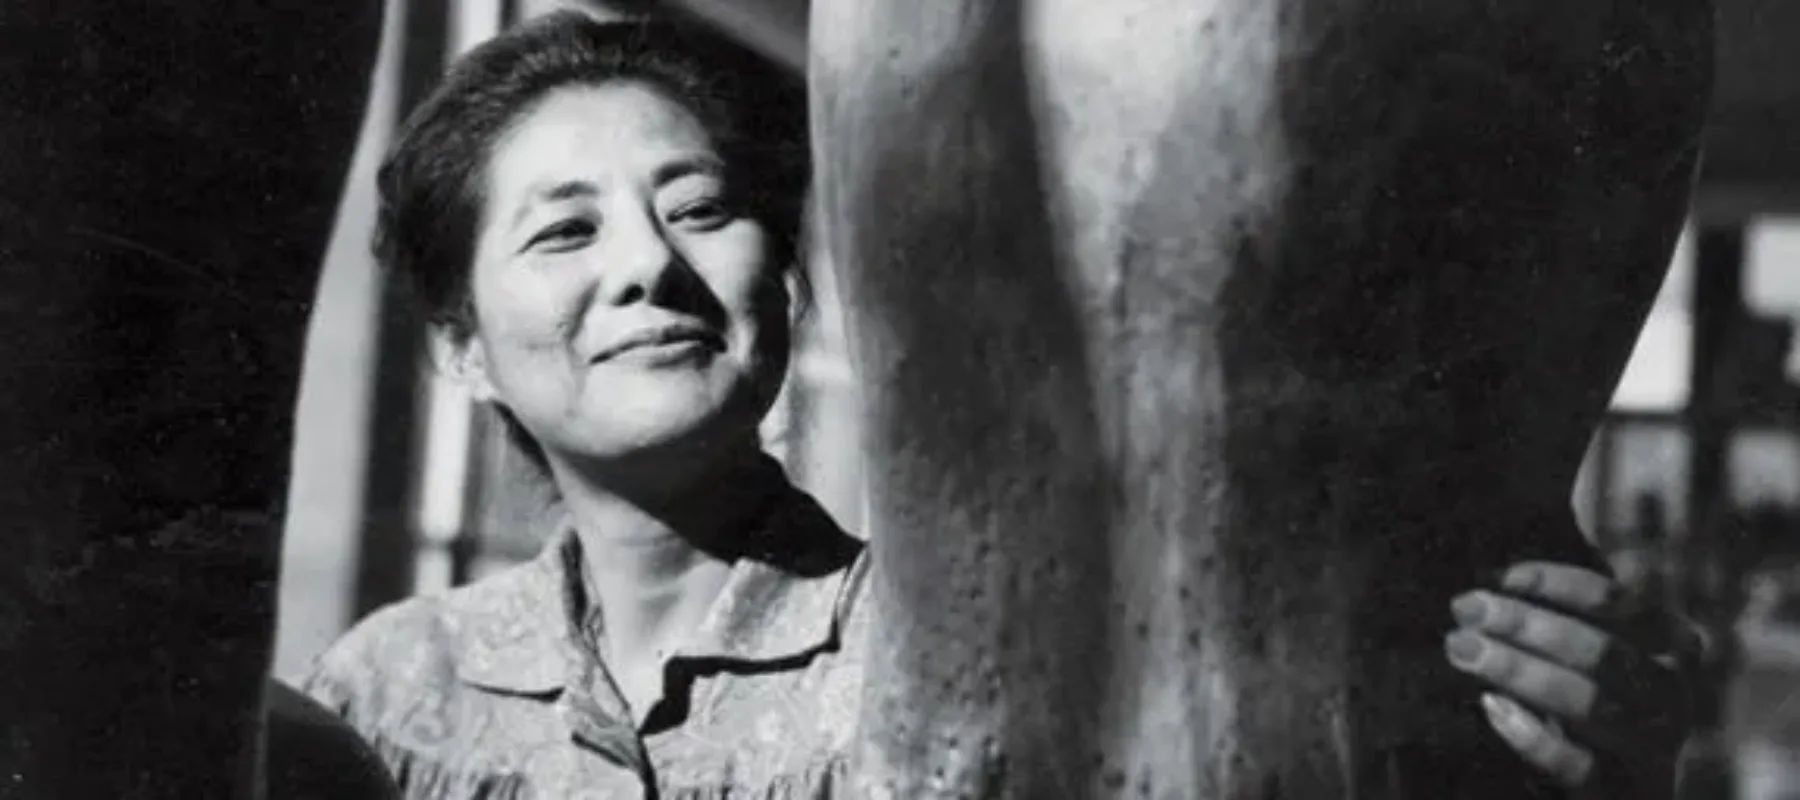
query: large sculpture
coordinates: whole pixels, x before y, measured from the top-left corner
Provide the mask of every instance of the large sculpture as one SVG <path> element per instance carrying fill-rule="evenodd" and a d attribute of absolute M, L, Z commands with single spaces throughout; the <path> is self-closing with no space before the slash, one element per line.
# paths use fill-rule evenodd
<path fill-rule="evenodd" d="M 1518 798 L 1524 769 L 1481 725 L 1472 687 L 1453 678 L 1439 655 L 1450 595 L 1516 558 L 1576 558 L 1582 547 L 1567 504 L 1575 467 L 1659 282 L 1683 218 L 1710 78 L 1710 10 L 1703 0 L 1635 2 L 1328 0 L 946 0 L 928 3 L 815 0 L 811 28 L 821 219 L 844 291 L 869 410 L 870 510 L 881 612 L 864 709 L 865 789 L 886 797 Z"/>
<path fill-rule="evenodd" d="M 279 500 L 285 487 L 288 435 L 311 293 L 361 117 L 382 4 L 116 3 L 99 0 L 18 0 L 0 17 L 0 346 L 0 517 L 7 529 L 0 589 L 0 796 L 26 798 L 215 798 L 259 796 L 266 674 L 273 640 Z M 298 727 L 270 744 L 280 748 L 315 735 Z"/>

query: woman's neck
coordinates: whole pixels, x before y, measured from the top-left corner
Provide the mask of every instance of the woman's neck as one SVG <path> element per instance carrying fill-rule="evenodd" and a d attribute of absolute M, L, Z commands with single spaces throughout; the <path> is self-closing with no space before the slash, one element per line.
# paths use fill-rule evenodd
<path fill-rule="evenodd" d="M 655 575 L 687 558 L 676 554 L 695 550 L 716 560 L 734 560 L 745 530 L 784 483 L 753 440 L 706 459 L 692 454 L 680 459 L 635 458 L 629 462 L 581 463 L 552 459 L 550 471 L 566 508 L 589 553 L 617 556 L 606 568 L 638 575 Z"/>
<path fill-rule="evenodd" d="M 655 667 L 701 623 L 722 588 L 741 545 L 779 485 L 760 451 L 750 446 L 741 456 L 717 461 L 712 469 L 695 470 L 691 461 L 682 480 L 649 484 L 650 470 L 616 465 L 575 469 L 563 463 L 552 470 L 581 545 L 587 582 L 604 616 L 605 639 L 600 644 L 610 663 L 624 670 Z M 629 473 L 631 481 L 611 477 Z"/>

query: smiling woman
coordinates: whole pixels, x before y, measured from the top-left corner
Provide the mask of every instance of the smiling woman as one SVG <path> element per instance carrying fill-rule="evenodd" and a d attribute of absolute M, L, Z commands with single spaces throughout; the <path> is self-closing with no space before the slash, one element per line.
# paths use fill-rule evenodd
<path fill-rule="evenodd" d="M 379 258 L 414 284 L 429 311 L 432 351 L 442 370 L 492 407 L 554 482 L 567 516 L 561 533 L 536 561 L 440 596 L 410 600 L 372 615 L 323 656 L 306 687 L 372 740 L 410 797 L 615 796 L 820 795 L 843 780 L 860 682 L 859 650 L 840 647 L 860 630 L 861 545 L 843 532 L 760 451 L 757 424 L 773 403 L 786 369 L 800 203 L 807 181 L 804 91 L 775 66 L 714 38 L 668 23 L 599 23 L 577 14 L 553 14 L 506 33 L 465 56 L 410 121 L 380 174 Z"/>
<path fill-rule="evenodd" d="M 471 294 L 479 324 L 470 329 L 439 329 L 440 360 L 483 401 L 499 401 L 542 448 L 612 461 L 655 448 L 661 458 L 701 464 L 709 458 L 690 451 L 724 446 L 755 449 L 741 440 L 770 405 L 785 370 L 787 297 L 769 232 L 726 194 L 729 176 L 701 119 L 649 83 L 624 79 L 594 86 L 560 89 L 543 98 L 523 121 L 498 142 L 488 169 L 487 215 L 474 249 Z"/>

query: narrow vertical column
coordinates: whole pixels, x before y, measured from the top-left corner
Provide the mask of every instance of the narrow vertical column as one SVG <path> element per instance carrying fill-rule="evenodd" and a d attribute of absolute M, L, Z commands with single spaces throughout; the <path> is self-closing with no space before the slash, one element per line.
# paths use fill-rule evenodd
<path fill-rule="evenodd" d="M 397 92 L 406 0 L 382 0 L 384 20 L 365 113 L 320 269 L 317 295 L 308 328 L 299 396 L 296 402 L 291 477 L 287 488 L 275 676 L 296 683 L 311 669 L 313 659 L 353 622 L 353 596 L 363 532 L 363 501 L 374 384 L 377 379 L 375 341 L 383 278 L 373 263 L 370 242 L 375 216 L 375 172 L 397 122 Z"/>
<path fill-rule="evenodd" d="M 853 350 L 865 387 L 877 612 L 861 746 L 864 790 L 895 797 L 1519 798 L 1526 770 L 1481 728 L 1472 686 L 1458 683 L 1438 654 L 1450 597 L 1515 558 L 1581 558 L 1568 500 L 1574 472 L 1665 269 L 1683 218 L 1709 79 L 1710 10 L 1699 0 L 1643 4 L 1229 0 L 817 1 L 811 26 L 821 221 L 854 321 Z"/>
<path fill-rule="evenodd" d="M 1693 305 L 1693 339 L 1687 420 L 1691 439 L 1689 481 L 1690 534 L 1697 544 L 1722 533 L 1730 510 L 1728 456 L 1733 414 L 1733 396 L 1740 379 L 1731 343 L 1745 313 L 1742 282 L 1745 252 L 1742 227 L 1713 225 L 1700 228 L 1696 236 Z"/>
<path fill-rule="evenodd" d="M 1744 319 L 1743 275 L 1745 252 L 1743 227 L 1713 224 L 1699 228 L 1696 234 L 1692 316 L 1693 330 L 1689 399 L 1685 415 L 1689 436 L 1688 525 L 1670 545 L 1680 556 L 1672 562 L 1682 571 L 1672 576 L 1680 605 L 1717 637 L 1727 635 L 1736 609 L 1736 583 L 1743 578 L 1743 554 L 1729 540 L 1737 523 L 1730 492 L 1729 453 L 1737 408 L 1734 397 L 1742 381 L 1732 342 Z M 1696 728 L 1709 735 L 1717 731 L 1725 699 L 1719 689 L 1735 667 L 1720 651 L 1706 665 L 1694 710 Z"/>
<path fill-rule="evenodd" d="M 366 443 L 368 479 L 364 489 L 361 546 L 357 564 L 353 613 L 357 618 L 410 592 L 418 545 L 414 514 L 420 494 L 420 465 L 425 449 L 426 382 L 422 379 L 429 364 L 423 346 L 421 315 L 398 276 L 382 273 L 378 325 L 376 331 L 373 400 Z M 448 3 L 438 0 L 405 0 L 398 91 L 398 117 L 402 120 L 438 81 L 447 60 L 451 31 Z"/>

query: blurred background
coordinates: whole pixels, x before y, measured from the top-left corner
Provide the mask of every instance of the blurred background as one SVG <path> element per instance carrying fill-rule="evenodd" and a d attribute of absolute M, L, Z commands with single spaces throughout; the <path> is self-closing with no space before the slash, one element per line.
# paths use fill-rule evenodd
<path fill-rule="evenodd" d="M 1627 580 L 1677 594 L 1688 607 L 1712 614 L 1731 614 L 1743 575 L 1758 565 L 1800 554 L 1800 359 L 1794 332 L 1800 317 L 1800 47 L 1800 0 L 1721 0 L 1720 59 L 1708 158 L 1690 222 L 1603 425 L 1597 430 L 1570 502 L 1583 529 Z M 362 614 L 409 594 L 445 589 L 531 556 L 547 533 L 545 488 L 524 476 L 494 423 L 429 369 L 409 299 L 375 270 L 367 245 L 373 213 L 373 172 L 397 122 L 434 82 L 447 59 L 520 19 L 568 5 L 608 13 L 646 4 L 545 0 L 387 0 L 388 20 L 367 119 L 326 260 L 302 387 L 285 548 L 276 677 L 297 680 L 313 657 Z M 862 472 L 858 456 L 854 385 L 844 346 L 843 319 L 829 268 L 811 264 L 814 299 L 787 389 L 764 430 L 771 450 L 849 531 L 862 530 Z M 680 4 L 796 65 L 802 54 L 805 0 L 693 1 Z"/>

